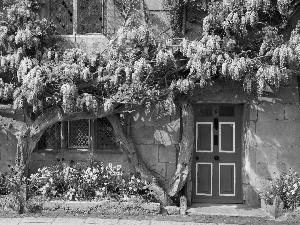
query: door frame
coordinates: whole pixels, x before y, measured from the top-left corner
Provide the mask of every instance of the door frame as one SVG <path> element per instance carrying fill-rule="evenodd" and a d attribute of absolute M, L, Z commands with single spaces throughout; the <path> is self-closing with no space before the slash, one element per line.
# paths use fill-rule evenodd
<path fill-rule="evenodd" d="M 199 101 L 195 102 L 196 101 L 192 102 L 192 103 L 194 109 L 196 105 L 206 104 L 219 105 L 241 105 L 242 109 L 241 116 L 241 128 L 240 132 L 241 138 L 241 155 L 240 153 L 241 159 L 240 158 L 241 168 L 241 181 L 240 179 L 241 185 L 242 199 L 241 203 L 245 203 L 245 200 L 247 197 L 246 189 L 249 184 L 249 171 L 246 170 L 246 162 L 245 164 L 246 156 L 246 151 L 248 156 L 249 152 L 249 144 L 247 140 L 247 133 L 249 128 L 250 114 L 250 104 L 248 101 L 226 102 L 203 101 Z M 195 185 L 192 178 L 191 174 L 193 166 L 194 160 L 193 161 L 195 151 L 193 151 L 192 155 L 192 159 L 190 165 L 190 172 L 183 192 L 187 199 L 190 206 L 193 202 L 192 195 L 193 185 Z M 193 142 L 195 143 L 195 141 L 196 133 L 193 138 Z M 196 119 L 195 121 L 194 119 L 194 125 L 195 123 Z"/>

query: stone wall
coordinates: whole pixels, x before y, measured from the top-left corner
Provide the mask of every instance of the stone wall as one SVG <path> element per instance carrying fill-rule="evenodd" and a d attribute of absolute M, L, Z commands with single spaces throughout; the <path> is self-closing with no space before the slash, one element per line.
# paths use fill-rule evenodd
<path fill-rule="evenodd" d="M 176 168 L 176 164 L 177 154 L 179 150 L 180 134 L 180 112 L 178 108 L 177 111 L 174 115 L 166 116 L 158 119 L 153 113 L 146 113 L 144 109 L 142 109 L 132 115 L 130 122 L 130 134 L 135 144 L 137 152 L 148 168 L 148 169 L 152 171 L 163 185 L 166 185 L 170 179 L 174 175 Z"/>

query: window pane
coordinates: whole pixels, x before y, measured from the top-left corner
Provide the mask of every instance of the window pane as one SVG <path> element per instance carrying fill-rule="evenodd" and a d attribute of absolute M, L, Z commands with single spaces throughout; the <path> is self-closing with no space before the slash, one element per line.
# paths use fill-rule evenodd
<path fill-rule="evenodd" d="M 89 124 L 89 120 L 77 120 L 75 121 L 70 121 L 68 124 L 68 147 L 71 148 L 88 148 L 89 146 L 89 129 L 90 131 Z"/>
<path fill-rule="evenodd" d="M 80 0 L 78 1 L 79 7 L 78 6 L 79 13 L 78 32 L 79 34 L 94 33 L 102 33 L 102 26 L 103 20 L 101 0 Z"/>
<path fill-rule="evenodd" d="M 117 150 L 119 147 L 119 145 L 114 132 L 113 128 L 110 123 L 106 118 L 101 118 L 96 120 L 96 149 L 101 150 Z"/>
<path fill-rule="evenodd" d="M 234 117 L 234 106 L 220 106 L 219 109 L 219 116 L 226 117 Z"/>
<path fill-rule="evenodd" d="M 61 147 L 61 122 L 59 122 L 47 128 L 41 138 L 38 143 L 38 149 L 60 149 Z"/>
<path fill-rule="evenodd" d="M 59 34 L 65 34 L 63 35 L 72 34 L 73 32 L 73 0 L 51 0 L 50 3 L 50 17 L 53 21 L 57 27 L 57 30 Z"/>
<path fill-rule="evenodd" d="M 195 113 L 196 117 L 210 117 L 212 116 L 212 112 L 213 110 L 212 105 L 201 105 L 196 108 L 196 112 Z"/>

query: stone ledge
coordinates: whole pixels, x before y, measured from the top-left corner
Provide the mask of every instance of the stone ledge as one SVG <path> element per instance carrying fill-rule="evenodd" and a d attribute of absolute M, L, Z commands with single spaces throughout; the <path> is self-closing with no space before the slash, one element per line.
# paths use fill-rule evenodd
<path fill-rule="evenodd" d="M 133 202 L 113 202 L 108 200 L 105 200 L 101 201 L 97 201 L 93 202 L 87 201 L 53 201 L 45 202 L 41 205 L 44 210 L 48 210 L 67 209 L 72 211 L 76 210 L 81 211 L 86 211 L 94 209 L 96 210 L 102 206 L 106 206 L 116 208 L 121 207 L 119 208 L 125 207 L 138 206 L 149 213 L 154 214 L 159 214 L 161 210 L 160 207 L 160 203 L 141 203 L 141 204 Z"/>

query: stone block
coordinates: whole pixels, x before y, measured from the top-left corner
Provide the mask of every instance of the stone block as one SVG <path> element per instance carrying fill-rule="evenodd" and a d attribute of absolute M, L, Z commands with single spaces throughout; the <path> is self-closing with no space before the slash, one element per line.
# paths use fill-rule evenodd
<path fill-rule="evenodd" d="M 158 163 L 158 146 L 156 145 L 136 145 L 136 149 L 138 154 L 144 162 L 150 166 L 155 165 Z"/>
<path fill-rule="evenodd" d="M 154 127 L 152 126 L 144 126 L 142 127 L 131 127 L 131 136 L 134 142 L 134 143 L 139 144 L 154 144 Z"/>
<path fill-rule="evenodd" d="M 255 149 L 256 155 L 256 162 L 259 163 L 277 163 L 277 149 L 280 147 L 274 146 L 271 147 L 267 146 L 259 146 Z"/>
<path fill-rule="evenodd" d="M 159 160 L 157 161 L 161 162 L 174 163 L 176 162 L 176 152 L 177 150 L 175 145 L 170 146 L 166 146 L 160 145 L 159 148 Z M 176 147 L 179 148 L 179 146 Z"/>
<path fill-rule="evenodd" d="M 285 104 L 279 103 L 261 103 L 259 105 L 262 110 L 263 111 L 258 110 L 258 119 L 265 120 L 284 120 L 284 108 Z"/>
<path fill-rule="evenodd" d="M 167 163 L 166 166 L 167 169 L 166 174 L 167 181 L 170 181 L 173 177 L 175 175 L 176 169 L 176 165 L 177 167 L 176 163 Z"/>
<path fill-rule="evenodd" d="M 284 172 L 289 172 L 287 171 L 291 168 L 295 168 L 296 171 L 298 171 L 297 165 L 291 165 L 279 163 L 263 163 L 259 162 L 261 163 L 257 163 L 256 172 L 257 177 L 264 179 L 273 179 L 273 180 L 277 178 Z"/>
<path fill-rule="evenodd" d="M 168 215 L 178 215 L 180 212 L 180 207 L 174 206 L 166 206 L 165 209 L 167 211 Z"/>
<path fill-rule="evenodd" d="M 64 201 L 47 201 L 43 202 L 43 206 L 42 204 L 43 209 L 53 209 L 51 210 L 55 209 L 62 208 L 64 204 Z"/>
<path fill-rule="evenodd" d="M 288 120 L 280 121 L 261 121 L 259 120 L 256 124 L 256 137 L 257 143 L 258 145 L 269 146 L 280 146 L 278 147 L 285 146 L 300 146 L 300 133 L 298 132 L 300 129 L 300 121 L 286 121 Z"/>
<path fill-rule="evenodd" d="M 1 159 L 4 160 L 14 160 L 16 155 L 17 145 L 13 144 L 4 144 L 0 142 L 1 143 L 0 146 Z"/>
<path fill-rule="evenodd" d="M 11 170 L 9 166 L 10 165 L 15 165 L 15 160 L 7 160 L 4 159 L 0 160 L 0 172 L 3 173 L 7 172 L 11 172 Z"/>
<path fill-rule="evenodd" d="M 276 102 L 287 103 L 299 103 L 299 92 L 298 87 L 294 86 L 295 87 L 282 87 L 280 88 L 276 97 Z"/>
<path fill-rule="evenodd" d="M 253 186 L 249 185 L 245 185 L 243 186 L 244 196 L 245 202 L 248 207 L 259 207 L 260 205 L 260 201 L 259 194 L 255 191 Z"/>
<path fill-rule="evenodd" d="M 78 45 L 78 47 L 84 50 L 89 53 L 94 52 L 99 52 L 103 51 L 106 47 L 108 45 L 109 41 L 104 35 L 98 34 L 94 34 L 96 35 L 77 35 L 76 38 L 76 42 Z"/>
<path fill-rule="evenodd" d="M 300 166 L 300 156 L 299 147 L 285 147 L 285 146 L 281 148 L 278 148 L 278 163 L 289 164 L 299 164 Z"/>
<path fill-rule="evenodd" d="M 162 144 L 166 146 L 177 144 L 179 144 L 180 140 L 180 121 L 178 120 L 174 121 L 172 121 L 172 122 L 164 126 L 156 126 L 154 129 L 154 135 L 155 143 L 160 144 Z"/>
<path fill-rule="evenodd" d="M 300 105 L 298 104 L 285 104 L 284 109 L 284 119 L 287 120 L 300 120 Z"/>
<path fill-rule="evenodd" d="M 258 119 L 263 121 L 276 120 L 284 120 L 284 104 L 278 103 L 262 103 L 257 106 L 258 114 Z"/>
<path fill-rule="evenodd" d="M 142 205 L 141 203 L 141 208 L 150 212 L 150 213 L 159 214 L 160 212 L 160 203 L 143 203 Z"/>

